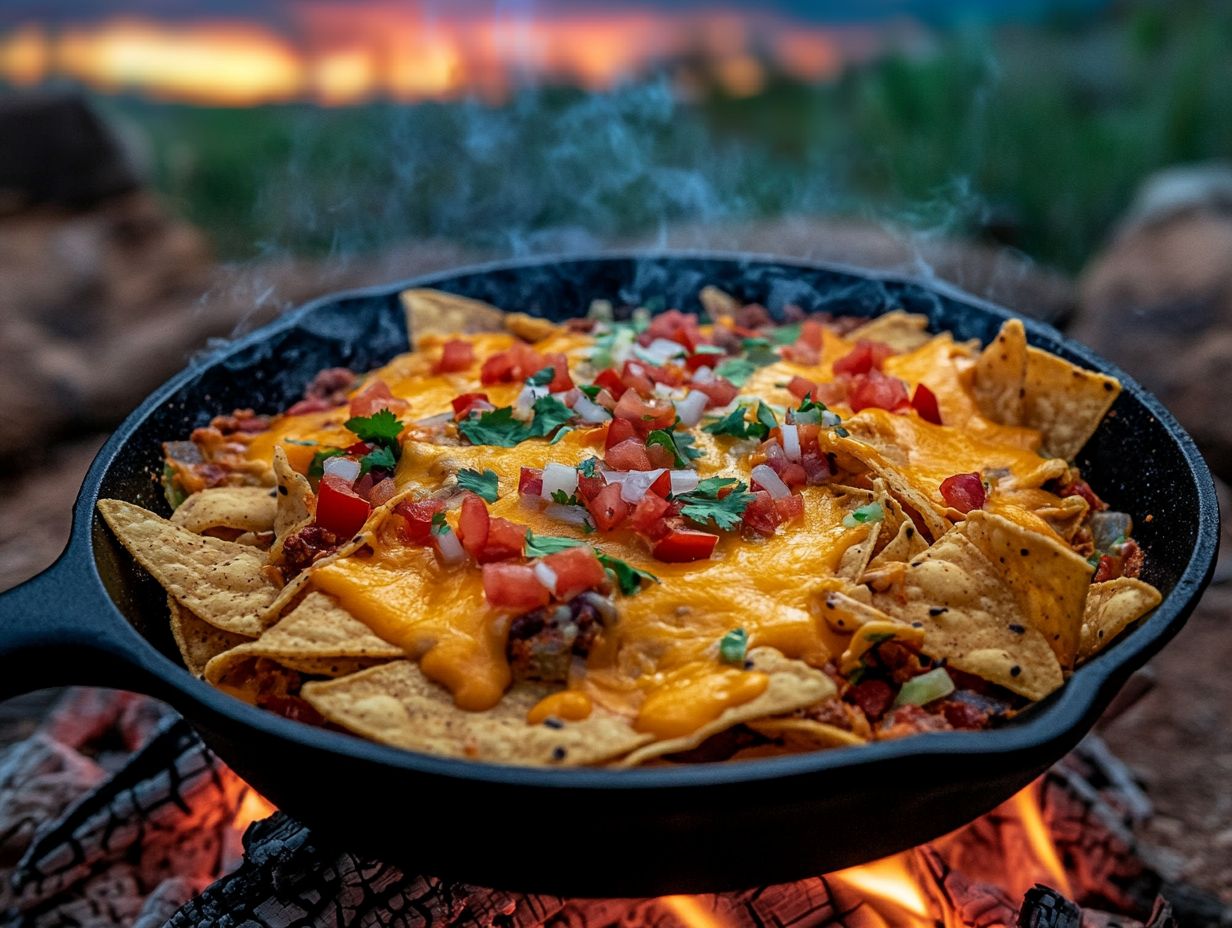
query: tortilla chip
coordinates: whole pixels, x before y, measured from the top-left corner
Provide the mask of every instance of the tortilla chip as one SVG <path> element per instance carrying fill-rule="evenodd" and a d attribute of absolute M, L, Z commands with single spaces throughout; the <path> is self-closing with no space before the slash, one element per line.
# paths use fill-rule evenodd
<path fill-rule="evenodd" d="M 1084 613 L 1078 657 L 1080 662 L 1087 660 L 1108 645 L 1132 623 L 1159 605 L 1163 596 L 1151 585 L 1138 579 L 1123 577 L 1091 585 Z"/>
<path fill-rule="evenodd" d="M 849 341 L 870 340 L 886 344 L 898 353 L 908 352 L 920 347 L 932 338 L 928 332 L 929 319 L 926 315 L 908 313 L 902 310 L 892 310 L 849 332 L 846 336 Z"/>
<path fill-rule="evenodd" d="M 902 593 L 873 595 L 874 604 L 888 616 L 924 628 L 920 652 L 1037 701 L 1063 684 L 1062 666 L 1044 634 L 1031 623 L 997 555 L 991 558 L 959 526 L 913 560 L 904 577 Z"/>
<path fill-rule="evenodd" d="M 741 302 L 723 290 L 713 285 L 706 285 L 699 293 L 699 300 L 705 312 L 712 320 L 717 320 L 720 316 L 732 316 L 742 308 Z"/>
<path fill-rule="evenodd" d="M 549 320 L 519 312 L 505 313 L 504 324 L 506 329 L 523 341 L 534 343 L 558 334 L 561 330 L 557 324 Z"/>
<path fill-rule="evenodd" d="M 877 541 L 883 530 L 882 522 L 875 522 L 867 525 L 868 531 L 863 540 L 849 546 L 842 554 L 835 572 L 837 576 L 854 582 L 859 580 L 871 560 Z"/>
<path fill-rule="evenodd" d="M 449 691 L 426 678 L 414 662 L 405 660 L 384 664 L 334 681 L 306 683 L 301 696 L 329 720 L 365 738 L 416 751 L 494 763 L 565 766 L 594 764 L 620 757 L 652 737 L 633 730 L 627 720 L 596 707 L 588 718 L 554 727 L 545 724 L 531 725 L 525 720 L 530 709 L 555 688 L 544 685 L 519 684 L 513 687 L 493 709 L 473 713 L 456 707 Z"/>
<path fill-rule="evenodd" d="M 838 634 L 850 634 L 868 622 L 885 620 L 885 613 L 870 604 L 871 595 L 866 587 L 858 586 L 848 590 L 828 589 L 818 596 L 818 606 L 814 611 Z"/>
<path fill-rule="evenodd" d="M 1121 386 L 1115 378 L 1083 369 L 1047 352 L 1028 347 L 1022 424 L 1040 430 L 1042 438 L 1041 450 L 1053 456 L 1067 460 L 1073 459 L 1094 433 L 1120 392 Z"/>
<path fill-rule="evenodd" d="M 839 664 L 841 672 L 848 675 L 861 665 L 865 654 L 884 641 L 892 639 L 898 640 L 911 647 L 917 649 L 922 645 L 925 634 L 923 627 L 894 620 L 888 618 L 864 622 L 853 634 L 847 648 L 841 656 Z"/>
<path fill-rule="evenodd" d="M 626 767 L 636 766 L 649 760 L 695 748 L 708 738 L 733 726 L 747 721 L 785 713 L 819 702 L 835 695 L 836 685 L 822 672 L 800 661 L 790 660 L 773 648 L 763 647 L 751 650 L 747 655 L 752 668 L 770 675 L 767 687 L 760 695 L 746 703 L 724 710 L 717 719 L 684 736 L 657 741 L 635 750 L 618 762 L 617 766 Z"/>
<path fill-rule="evenodd" d="M 979 356 L 971 372 L 971 393 L 981 413 L 992 421 L 1008 425 L 1021 425 L 1027 363 L 1027 348 L 1025 330 L 1020 319 L 1010 319 L 1003 324 L 998 334 Z"/>
<path fill-rule="evenodd" d="M 928 547 L 927 542 L 909 519 L 900 524 L 894 536 L 867 565 L 866 571 L 879 570 L 895 563 L 904 563 L 910 560 Z"/>
<path fill-rule="evenodd" d="M 808 719 L 771 718 L 748 721 L 746 726 L 764 736 L 782 741 L 790 748 L 792 753 L 865 744 L 866 739 L 852 732 L 837 726 Z"/>
<path fill-rule="evenodd" d="M 1122 389 L 1117 379 L 1081 368 L 1045 351 L 1027 346 L 1023 322 L 1013 318 L 1004 323 L 997 337 L 980 355 L 971 375 L 971 392 L 983 414 L 994 421 L 1008 425 L 1021 425 L 1041 432 L 1041 451 L 1053 457 L 1071 460 L 1089 439 Z"/>
<path fill-rule="evenodd" d="M 375 663 L 406 657 L 401 649 L 374 635 L 368 627 L 339 606 L 333 598 L 313 591 L 257 640 L 244 642 L 209 661 L 204 673 L 207 680 L 216 685 L 222 683 L 242 664 L 260 658 L 266 658 L 300 672 L 330 676 L 338 676 L 371 666 Z"/>
<path fill-rule="evenodd" d="M 172 596 L 168 595 L 168 604 L 172 634 L 187 669 L 197 677 L 202 677 L 207 664 L 216 656 L 252 640 L 246 637 L 221 630 L 205 622 L 185 608 Z"/>
<path fill-rule="evenodd" d="M 263 572 L 267 563 L 265 553 L 252 547 L 192 533 L 140 507 L 120 500 L 99 500 L 98 509 L 119 540 L 145 570 L 185 607 L 204 621 L 222 630 L 252 638 L 257 638 L 266 627 L 260 615 L 274 600 L 278 590 Z"/>
<path fill-rule="evenodd" d="M 269 532 L 274 526 L 276 503 L 270 487 L 209 487 L 192 494 L 172 513 L 171 522 L 197 535 L 215 529 L 232 529 L 241 532 Z"/>
<path fill-rule="evenodd" d="M 483 302 L 433 289 L 411 289 L 401 292 L 400 297 L 405 315 L 408 334 L 412 342 L 427 333 L 456 334 L 500 331 L 504 330 L 504 313 L 499 309 Z"/>
<path fill-rule="evenodd" d="M 276 484 L 276 514 L 273 526 L 275 541 L 270 551 L 270 563 L 282 563 L 282 547 L 287 537 L 312 523 L 315 512 L 315 499 L 310 483 L 306 477 L 293 469 L 283 447 L 277 444 L 274 449 L 273 468 Z"/>
<path fill-rule="evenodd" d="M 1014 592 L 1021 612 L 1032 626 L 1046 637 L 1064 668 L 1072 668 L 1077 654 L 1085 599 L 1090 585 L 1091 564 L 1058 539 L 1028 530 L 995 514 L 975 510 L 958 529 L 976 545 L 996 568 L 1002 583 Z"/>

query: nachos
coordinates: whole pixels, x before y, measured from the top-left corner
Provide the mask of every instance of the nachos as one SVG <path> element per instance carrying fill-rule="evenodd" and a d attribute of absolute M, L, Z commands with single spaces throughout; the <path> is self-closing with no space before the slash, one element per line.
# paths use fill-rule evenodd
<path fill-rule="evenodd" d="M 322 370 L 297 403 L 277 415 L 239 409 L 164 445 L 169 519 L 119 499 L 99 502 L 101 515 L 135 559 L 168 593 L 172 630 L 188 668 L 214 686 L 275 713 L 409 749 L 497 763 L 626 766 L 759 757 L 1001 723 L 1063 686 L 1067 676 L 1158 604 L 1127 514 L 1109 510 L 1071 462 L 1118 396 L 1119 383 L 1027 345 L 1022 323 L 1010 320 L 988 347 L 928 332 L 926 318 L 895 310 L 871 321 L 790 311 L 782 319 L 707 287 L 704 318 L 679 312 L 622 314 L 596 302 L 587 318 L 561 325 L 431 290 L 403 293 L 414 349 L 371 372 Z"/>

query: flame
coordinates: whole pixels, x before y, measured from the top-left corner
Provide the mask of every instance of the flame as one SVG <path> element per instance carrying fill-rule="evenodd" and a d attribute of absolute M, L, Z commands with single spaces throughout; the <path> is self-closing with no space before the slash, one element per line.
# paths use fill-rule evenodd
<path fill-rule="evenodd" d="M 836 872 L 830 875 L 830 881 L 846 885 L 860 892 L 869 904 L 892 925 L 925 928 L 933 925 L 929 901 L 912 869 L 910 852 L 905 852 L 867 864 Z"/>
<path fill-rule="evenodd" d="M 706 908 L 698 897 L 686 895 L 663 896 L 658 900 L 662 905 L 670 910 L 682 923 L 690 928 L 728 928 L 728 922 L 711 910 Z"/>
<path fill-rule="evenodd" d="M 1073 890 L 1048 828 L 1042 816 L 1040 798 L 1040 780 L 1016 794 L 1008 803 L 1020 820 L 1029 845 L 1036 860 L 1045 868 L 1054 888 L 1069 897 L 1073 897 Z"/>
<path fill-rule="evenodd" d="M 233 824 L 235 832 L 242 835 L 245 830 L 254 822 L 262 820 L 273 814 L 277 808 L 249 786 L 237 811 Z"/>
<path fill-rule="evenodd" d="M 441 9 L 434 12 L 407 0 L 321 0 L 291 7 L 283 33 L 257 20 L 213 19 L 185 23 L 123 17 L 51 31 L 31 22 L 0 36 L 0 79 L 24 85 L 64 76 L 110 92 L 137 91 L 159 98 L 234 107 L 309 99 L 325 105 L 347 105 L 377 98 L 405 101 L 453 98 L 465 92 L 502 100 L 518 85 L 533 81 L 569 82 L 589 90 L 602 90 L 673 61 L 701 61 L 711 78 L 735 97 L 760 92 L 772 69 L 811 81 L 833 78 L 849 60 L 868 57 L 879 48 L 872 27 L 829 28 L 758 10 L 572 9 L 566 6 L 537 17 L 515 17 L 499 12 L 483 15 Z"/>

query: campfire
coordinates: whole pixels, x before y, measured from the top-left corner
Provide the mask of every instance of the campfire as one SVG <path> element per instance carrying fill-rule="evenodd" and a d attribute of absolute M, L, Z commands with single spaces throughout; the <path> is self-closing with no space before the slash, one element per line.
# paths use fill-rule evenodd
<path fill-rule="evenodd" d="M 416 873 L 329 846 L 264 800 L 210 753 L 184 721 L 154 701 L 128 694 L 76 689 L 67 695 L 38 734 L 0 754 L 0 785 L 21 784 L 0 807 L 0 861 L 10 874 L 0 890 L 1 923 L 26 926 L 79 925 L 183 928 L 220 924 L 275 926 L 329 925 L 636 926 L 739 928 L 746 926 L 841 926 L 847 928 L 991 928 L 1002 926 L 1075 927 L 1225 925 L 1232 915 L 1211 898 L 1162 876 L 1151 849 L 1136 842 L 1135 829 L 1151 815 L 1151 804 L 1124 765 L 1094 736 L 1027 788 L 993 811 L 956 832 L 888 859 L 801 881 L 720 894 L 639 899 L 574 899 L 487 889 Z"/>

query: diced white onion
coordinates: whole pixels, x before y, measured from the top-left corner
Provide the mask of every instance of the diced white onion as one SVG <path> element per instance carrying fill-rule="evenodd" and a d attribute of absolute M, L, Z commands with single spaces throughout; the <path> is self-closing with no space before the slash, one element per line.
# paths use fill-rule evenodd
<path fill-rule="evenodd" d="M 621 483 L 633 472 L 611 470 L 601 468 L 600 473 L 608 484 Z"/>
<path fill-rule="evenodd" d="M 589 514 L 584 507 L 557 504 L 553 503 L 543 510 L 544 515 L 554 520 L 578 526 L 589 524 Z"/>
<path fill-rule="evenodd" d="M 523 386 L 515 401 L 514 408 L 515 417 L 520 414 L 526 415 L 532 412 L 535 400 L 549 395 L 549 389 L 545 386 L 536 386 L 528 384 Z"/>
<path fill-rule="evenodd" d="M 676 404 L 676 411 L 683 424 L 688 427 L 694 427 L 700 422 L 709 398 L 706 394 L 697 390 L 693 390 L 682 400 Z"/>
<path fill-rule="evenodd" d="M 611 414 L 601 406 L 591 400 L 583 394 L 577 398 L 573 406 L 574 412 L 586 423 L 601 423 L 611 418 Z"/>
<path fill-rule="evenodd" d="M 660 365 L 685 353 L 682 345 L 674 341 L 656 337 L 649 346 L 634 348 L 635 354 L 648 362 L 656 365 Z"/>
<path fill-rule="evenodd" d="M 829 427 L 834 427 L 841 424 L 841 417 L 829 410 L 824 410 L 821 415 L 821 421 L 824 426 Z"/>
<path fill-rule="evenodd" d="M 765 464 L 759 464 L 752 469 L 750 477 L 775 499 L 785 498 L 790 495 L 790 489 L 780 478 L 774 470 Z"/>
<path fill-rule="evenodd" d="M 798 430 L 797 426 L 793 424 L 786 424 L 781 427 L 782 444 L 786 457 L 793 462 L 799 462 L 801 459 L 801 449 Z"/>
<path fill-rule="evenodd" d="M 323 466 L 323 473 L 326 475 L 340 477 L 348 483 L 352 483 L 360 476 L 361 466 L 359 462 L 344 456 L 339 455 L 326 459 Z"/>
<path fill-rule="evenodd" d="M 709 366 L 701 366 L 693 373 L 693 381 L 697 383 L 706 383 L 711 382 L 714 378 L 714 374 L 712 370 Z"/>
<path fill-rule="evenodd" d="M 671 489 L 671 494 L 678 494 L 690 492 L 696 488 L 700 481 L 699 475 L 696 471 L 687 469 L 680 469 L 670 471 Z"/>
<path fill-rule="evenodd" d="M 445 565 L 452 566 L 462 563 L 466 558 L 465 552 L 457 535 L 452 530 L 437 534 L 434 530 L 433 536 L 440 559 Z"/>
<path fill-rule="evenodd" d="M 446 412 L 418 420 L 416 420 L 416 424 L 422 426 L 430 428 L 447 424 L 452 421 L 454 417 L 452 413 Z M 476 405 L 471 408 L 478 408 Z"/>
<path fill-rule="evenodd" d="M 557 491 L 562 491 L 566 497 L 572 496 L 577 489 L 578 481 L 578 472 L 575 468 L 555 463 L 549 463 L 544 467 L 542 475 L 542 489 L 541 494 L 544 499 L 551 500 Z"/>
<path fill-rule="evenodd" d="M 651 485 L 664 473 L 665 469 L 660 468 L 652 471 L 639 471 L 629 472 L 621 484 L 621 497 L 625 502 L 635 504 L 643 498 Z"/>
<path fill-rule="evenodd" d="M 662 398 L 670 398 L 674 391 L 670 385 L 661 383 L 656 383 L 653 388 L 656 395 Z"/>
<path fill-rule="evenodd" d="M 535 563 L 533 569 L 535 575 L 538 580 L 552 595 L 556 595 L 558 578 L 556 572 L 541 560 Z"/>

